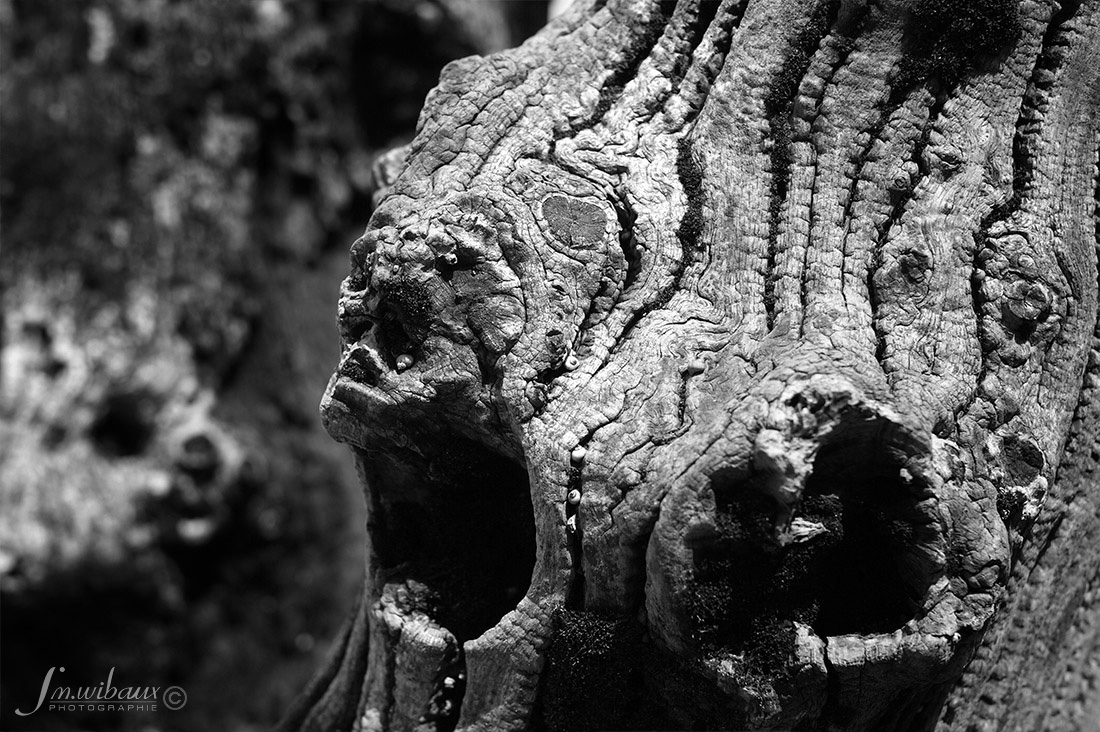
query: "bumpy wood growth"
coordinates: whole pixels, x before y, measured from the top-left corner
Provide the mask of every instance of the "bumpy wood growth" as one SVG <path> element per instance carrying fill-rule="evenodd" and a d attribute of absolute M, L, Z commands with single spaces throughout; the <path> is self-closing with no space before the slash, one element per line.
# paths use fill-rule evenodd
<path fill-rule="evenodd" d="M 288 728 L 376 730 L 665 729 L 961 729 L 1048 724 L 1070 730 L 1097 716 L 1095 665 L 1097 552 L 1075 544 L 1097 534 L 1091 472 L 1096 456 L 1097 200 L 1100 2 L 1027 1 L 615 0 L 583 3 L 517 50 L 449 64 L 425 107 L 415 141 L 378 164 L 378 205 L 353 254 L 339 304 L 345 351 L 321 408 L 330 434 L 354 447 L 366 488 L 372 537 L 362 607 L 331 663 L 287 719 Z M 1047 655 L 1031 653 L 1028 637 L 1041 638 Z"/>

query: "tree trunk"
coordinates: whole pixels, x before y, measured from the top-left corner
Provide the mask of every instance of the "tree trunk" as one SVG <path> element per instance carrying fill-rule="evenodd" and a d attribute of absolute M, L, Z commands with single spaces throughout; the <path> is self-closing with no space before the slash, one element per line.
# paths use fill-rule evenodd
<path fill-rule="evenodd" d="M 286 730 L 842 729 L 846 730 L 1095 729 L 1100 717 L 1097 459 L 1097 195 L 1100 3 L 1035 1 L 611 0 L 582 3 L 517 50 L 451 63 L 427 101 L 414 142 L 377 166 L 383 189 L 340 296 L 343 357 L 321 405 L 329 433 L 354 447 L 370 511 L 367 578 L 361 606 L 330 663 L 286 719 Z"/>

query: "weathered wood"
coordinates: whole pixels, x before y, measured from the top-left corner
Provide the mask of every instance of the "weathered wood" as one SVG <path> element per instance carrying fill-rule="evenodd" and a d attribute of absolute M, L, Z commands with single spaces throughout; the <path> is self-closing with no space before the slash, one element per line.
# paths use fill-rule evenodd
<path fill-rule="evenodd" d="M 1096 707 L 1096 551 L 1074 543 L 1095 534 L 1095 408 L 1097 300 L 1096 200 L 1100 91 L 1100 2 L 899 0 L 894 2 L 583 2 L 519 49 L 450 64 L 427 102 L 414 143 L 379 169 L 384 187 L 366 233 L 355 245 L 339 307 L 346 350 L 321 407 L 330 434 L 356 448 L 371 512 L 364 638 L 333 661 L 369 657 L 358 694 L 329 694 L 287 728 L 314 729 L 319 707 L 337 706 L 356 729 L 909 729 L 1032 728 L 1042 717 L 1064 729 L 1087 729 Z M 1065 708 L 1040 710 L 1043 693 L 1059 694 Z M 1042 659 L 1028 646 L 1031 633 L 1049 644 Z M 1043 617 L 1047 600 L 1059 607 L 1059 620 Z"/>

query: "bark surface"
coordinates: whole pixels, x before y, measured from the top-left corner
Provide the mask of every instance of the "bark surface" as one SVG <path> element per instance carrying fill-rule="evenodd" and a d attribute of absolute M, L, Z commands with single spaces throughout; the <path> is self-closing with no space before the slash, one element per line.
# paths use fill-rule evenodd
<path fill-rule="evenodd" d="M 353 251 L 339 306 L 345 351 L 321 407 L 330 435 L 355 447 L 370 512 L 367 582 L 345 643 L 287 719 L 287 729 L 421 730 L 590 729 L 1093 729 L 1097 723 L 1097 405 L 1097 198 L 1100 2 L 907 0 L 893 1 L 583 2 L 518 49 L 449 64 L 425 106 L 414 142 L 379 162 L 377 208 Z"/>

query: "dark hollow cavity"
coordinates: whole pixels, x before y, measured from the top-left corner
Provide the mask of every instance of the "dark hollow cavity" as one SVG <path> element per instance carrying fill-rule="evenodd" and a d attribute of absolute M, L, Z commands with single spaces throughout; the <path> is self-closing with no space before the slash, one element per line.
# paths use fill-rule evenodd
<path fill-rule="evenodd" d="M 478 637 L 515 608 L 528 589 L 535 558 L 535 527 L 525 467 L 461 436 L 447 433 L 434 439 L 429 455 L 404 458 L 361 452 L 370 504 L 369 532 L 384 582 L 414 581 L 427 589 L 418 595 L 416 607 L 452 633 L 461 642 Z"/>
<path fill-rule="evenodd" d="M 92 442 L 100 453 L 109 457 L 130 457 L 142 454 L 146 451 L 154 435 L 156 405 L 149 395 L 138 392 L 113 393 L 106 398 L 89 431 Z"/>
<path fill-rule="evenodd" d="M 747 672 L 768 675 L 781 671 L 794 652 L 794 622 L 805 623 L 821 636 L 894 632 L 915 616 L 940 567 L 931 566 L 913 549 L 937 542 L 937 532 L 915 509 L 919 498 L 903 480 L 901 455 L 860 440 L 847 440 L 822 447 L 793 520 L 815 524 L 824 529 L 803 542 L 781 541 L 774 529 L 780 506 L 765 490 L 768 475 L 720 473 L 711 478 L 717 509 L 715 534 L 693 541 L 695 582 L 684 598 L 695 638 L 704 651 L 722 649 L 744 654 Z"/>
<path fill-rule="evenodd" d="M 828 513 L 819 518 L 837 535 L 825 545 L 815 579 L 818 608 L 812 627 L 821 636 L 851 633 L 885 633 L 898 629 L 917 614 L 921 603 L 938 570 L 927 565 L 913 549 L 937 542 L 937 530 L 924 521 L 915 509 L 916 497 L 903 481 L 900 457 L 872 450 L 857 441 L 825 447 L 814 462 L 814 470 L 807 483 L 803 507 L 828 506 Z"/>

